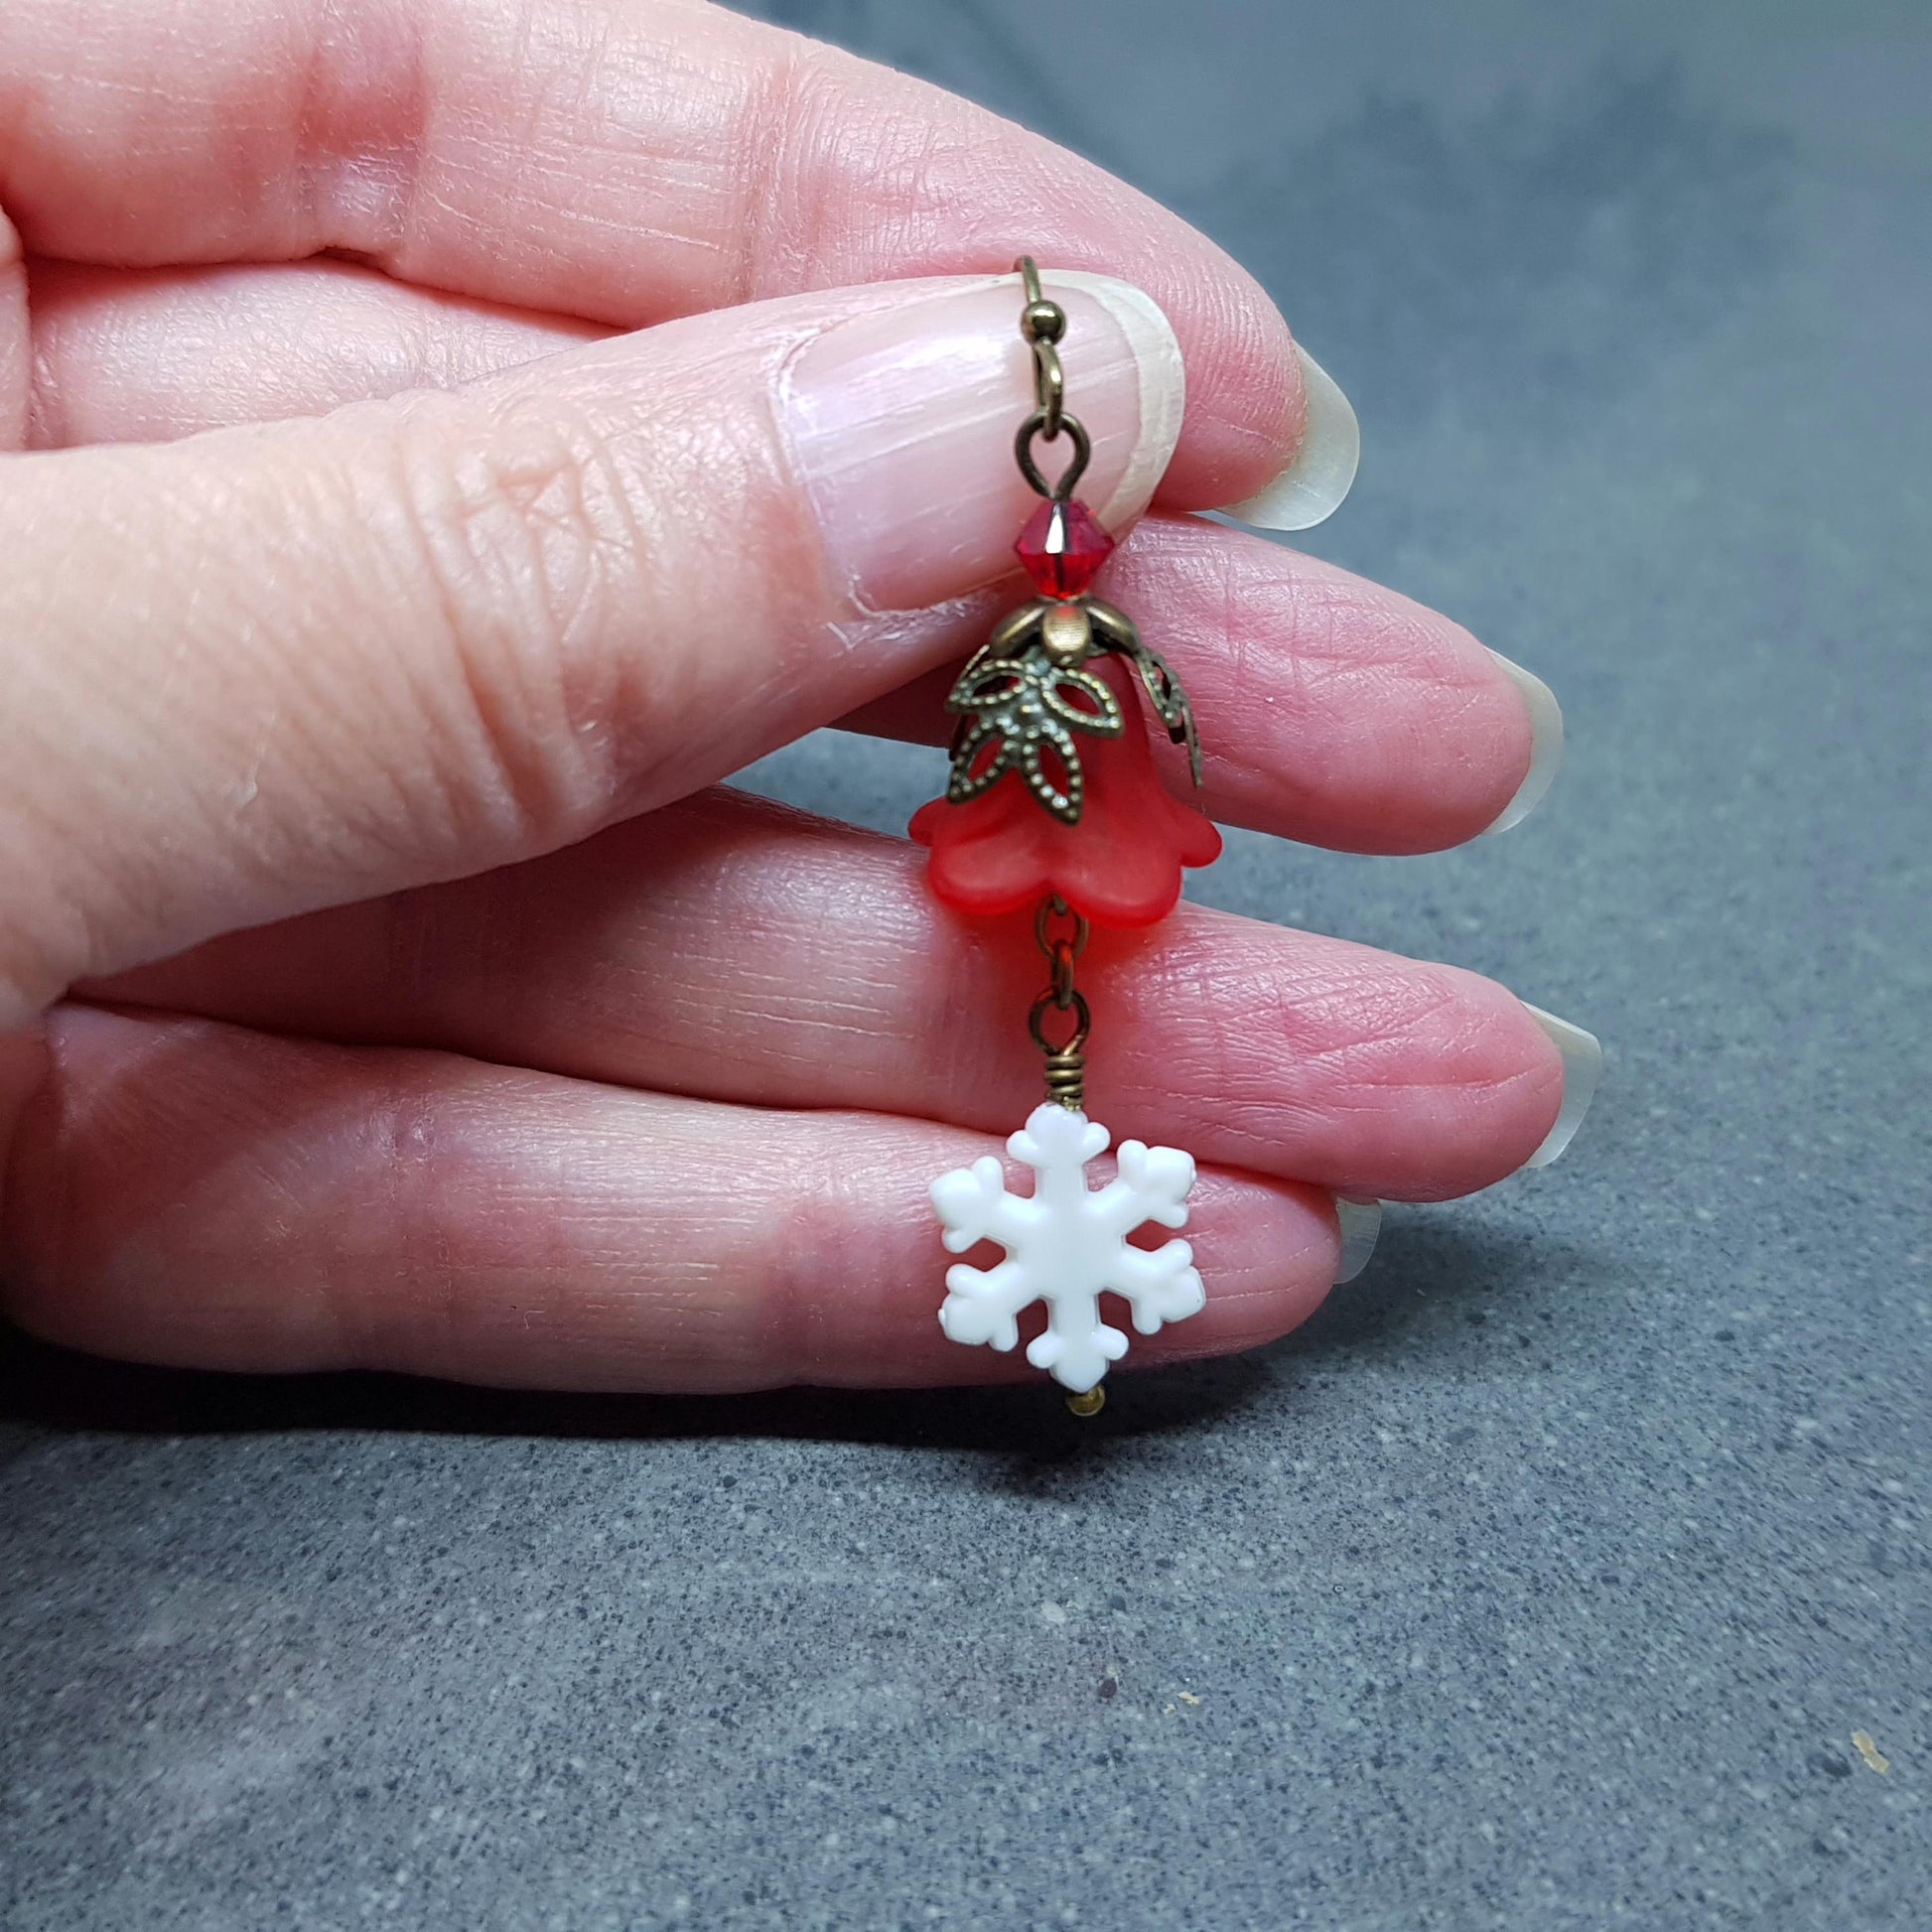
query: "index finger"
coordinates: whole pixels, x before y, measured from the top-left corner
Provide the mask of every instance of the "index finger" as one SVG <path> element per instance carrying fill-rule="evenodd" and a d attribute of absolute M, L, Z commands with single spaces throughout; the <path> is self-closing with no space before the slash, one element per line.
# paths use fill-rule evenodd
<path fill-rule="evenodd" d="M 1229 504 L 1262 489 L 1292 462 L 1304 427 L 1305 376 L 1284 320 L 1254 278 L 1178 218 L 1099 169 L 941 89 L 697 0 L 12 0 L 0 14 L 0 202 L 33 254 L 114 265 L 294 260 L 328 250 L 351 252 L 419 285 L 634 328 L 728 304 L 906 276 L 1006 270 L 1023 250 L 1058 267 L 1106 271 L 1148 290 L 1171 318 L 1188 365 L 1187 418 L 1160 499 L 1178 509 Z"/>

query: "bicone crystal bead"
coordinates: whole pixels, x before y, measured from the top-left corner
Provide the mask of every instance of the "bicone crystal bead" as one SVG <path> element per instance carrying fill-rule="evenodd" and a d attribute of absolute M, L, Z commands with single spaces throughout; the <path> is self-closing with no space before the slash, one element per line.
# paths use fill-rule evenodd
<path fill-rule="evenodd" d="M 1063 599 L 1084 595 L 1117 545 L 1082 502 L 1050 499 L 1042 502 L 1028 521 L 1015 544 L 1015 551 L 1040 596 Z"/>

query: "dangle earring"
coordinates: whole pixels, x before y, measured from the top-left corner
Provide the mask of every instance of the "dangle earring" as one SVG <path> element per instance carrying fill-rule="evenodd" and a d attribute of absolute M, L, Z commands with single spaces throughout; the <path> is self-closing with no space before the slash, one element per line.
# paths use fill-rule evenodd
<path fill-rule="evenodd" d="M 1034 260 L 1024 257 L 1021 332 L 1033 351 L 1035 403 L 1015 439 L 1019 470 L 1042 500 L 1014 545 L 1038 595 L 1003 620 L 960 674 L 946 703 L 957 719 L 947 794 L 914 815 L 910 836 L 928 848 L 932 891 L 953 910 L 986 918 L 1034 906 L 1033 932 L 1050 975 L 1028 1015 L 1029 1034 L 1044 1057 L 1046 1099 L 1006 1143 L 1013 1158 L 1035 1172 L 1030 1196 L 1007 1191 L 1000 1161 L 990 1156 L 940 1177 L 930 1188 L 947 1250 L 959 1255 L 989 1238 L 1008 1252 L 996 1267 L 951 1266 L 939 1322 L 952 1340 L 1010 1350 L 1019 1342 L 1018 1313 L 1036 1300 L 1046 1304 L 1047 1327 L 1028 1346 L 1028 1359 L 1063 1385 L 1074 1414 L 1092 1416 L 1104 1403 L 1103 1376 L 1128 1348 L 1127 1336 L 1102 1319 L 1099 1296 L 1120 1295 L 1142 1335 L 1200 1311 L 1206 1293 L 1185 1240 L 1144 1250 L 1127 1238 L 1146 1222 L 1183 1228 L 1196 1168 L 1186 1152 L 1129 1141 L 1119 1147 L 1117 1179 L 1090 1192 L 1084 1168 L 1110 1146 L 1110 1131 L 1085 1114 L 1085 1053 L 1093 1021 L 1074 976 L 1092 925 L 1145 928 L 1169 914 L 1179 897 L 1182 867 L 1210 865 L 1222 850 L 1218 832 L 1199 811 L 1172 797 L 1157 772 L 1135 681 L 1200 783 L 1200 756 L 1191 709 L 1178 681 L 1126 616 L 1090 591 L 1115 542 L 1073 492 L 1091 457 L 1088 432 L 1064 407 L 1063 309 L 1043 297 Z M 1045 481 L 1035 448 L 1067 440 L 1071 451 L 1055 482 Z"/>

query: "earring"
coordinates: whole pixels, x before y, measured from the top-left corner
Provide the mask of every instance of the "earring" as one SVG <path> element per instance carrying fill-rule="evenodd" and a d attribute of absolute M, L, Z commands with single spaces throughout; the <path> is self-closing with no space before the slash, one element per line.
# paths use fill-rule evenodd
<path fill-rule="evenodd" d="M 1166 917 L 1179 897 L 1182 868 L 1209 865 L 1221 854 L 1220 834 L 1199 811 L 1172 796 L 1157 773 L 1136 683 L 1173 742 L 1185 747 L 1196 787 L 1201 760 L 1191 708 L 1179 682 L 1127 617 L 1090 589 L 1116 544 L 1074 491 L 1092 454 L 1087 430 L 1064 406 L 1064 310 L 1043 296 L 1032 257 L 1016 264 L 1025 288 L 1020 331 L 1032 349 L 1036 404 L 1018 429 L 1018 468 L 1041 500 L 1014 546 L 1038 595 L 1003 620 L 959 675 L 946 704 L 956 720 L 947 792 L 914 815 L 910 836 L 929 850 L 928 883 L 946 906 L 986 918 L 1034 907 L 1034 937 L 1050 975 L 1028 1015 L 1028 1032 L 1044 1058 L 1046 1098 L 1007 1142 L 1008 1153 L 1035 1175 L 1030 1195 L 1008 1191 L 1001 1162 L 991 1155 L 938 1178 L 930 1190 L 948 1251 L 958 1255 L 989 1239 L 1008 1252 L 992 1269 L 952 1265 L 938 1320 L 952 1340 L 1010 1351 L 1019 1343 L 1018 1313 L 1037 1300 L 1046 1306 L 1046 1326 L 1028 1347 L 1028 1359 L 1065 1387 L 1073 1413 L 1090 1417 L 1104 1405 L 1103 1377 L 1129 1343 L 1100 1313 L 1102 1293 L 1121 1296 L 1142 1335 L 1200 1311 L 1206 1294 L 1186 1241 L 1137 1248 L 1127 1238 L 1146 1223 L 1183 1228 L 1196 1168 L 1188 1153 L 1130 1140 L 1119 1147 L 1117 1179 L 1090 1191 L 1084 1170 L 1110 1146 L 1110 1131 L 1085 1113 L 1085 1056 L 1093 1018 L 1075 975 L 1092 926 L 1147 927 Z M 1066 440 L 1071 453 L 1052 483 L 1041 473 L 1035 448 Z"/>

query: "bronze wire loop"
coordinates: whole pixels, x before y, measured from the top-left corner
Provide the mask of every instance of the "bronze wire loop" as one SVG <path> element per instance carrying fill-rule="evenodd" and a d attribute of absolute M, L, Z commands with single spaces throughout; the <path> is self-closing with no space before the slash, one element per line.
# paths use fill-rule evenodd
<path fill-rule="evenodd" d="M 1064 1012 L 1070 1007 L 1075 995 L 1074 976 L 1074 955 L 1070 942 L 1061 940 L 1054 943 L 1051 956 L 1052 976 L 1051 991 L 1055 1008 Z"/>
<path fill-rule="evenodd" d="M 1086 917 L 1073 913 L 1065 898 L 1058 894 L 1052 894 L 1042 898 L 1035 912 L 1035 933 L 1036 943 L 1042 953 L 1050 959 L 1057 943 L 1070 943 L 1073 957 L 1077 959 L 1085 951 L 1090 935 L 1090 924 Z M 1057 936 L 1049 928 L 1049 920 L 1071 921 L 1071 931 Z M 1066 1001 L 1058 1003 L 1064 1008 Z"/>
<path fill-rule="evenodd" d="M 1064 415 L 1059 429 L 1072 439 L 1073 455 L 1055 482 L 1047 482 L 1033 453 L 1033 444 L 1036 438 L 1055 440 L 1046 429 L 1046 413 L 1036 409 L 1021 426 L 1016 438 L 1015 453 L 1017 463 L 1028 483 L 1039 495 L 1062 504 L 1068 502 L 1090 460 L 1091 445 L 1088 433 L 1076 417 Z"/>
<path fill-rule="evenodd" d="M 1091 928 L 1085 917 L 1073 913 L 1062 897 L 1053 894 L 1042 899 L 1035 915 L 1035 940 L 1050 966 L 1051 982 L 1035 1000 L 1028 1019 L 1029 1034 L 1045 1058 L 1045 1083 L 1047 1099 L 1071 1111 L 1084 1110 L 1085 1048 L 1091 1033 L 1091 1011 L 1075 984 L 1075 963 L 1087 946 Z M 1045 1032 L 1049 1012 L 1072 1015 L 1072 1032 L 1057 1045 Z"/>
<path fill-rule="evenodd" d="M 1071 993 L 1070 1008 L 1074 1018 L 1074 1031 L 1063 1044 L 1055 1047 L 1045 1035 L 1043 1020 L 1056 1003 L 1051 988 L 1037 996 L 1029 1016 L 1029 1030 L 1044 1056 L 1045 1088 L 1047 1100 L 1073 1112 L 1084 1112 L 1085 1047 L 1091 1029 L 1091 1012 L 1083 995 L 1076 990 Z"/>

